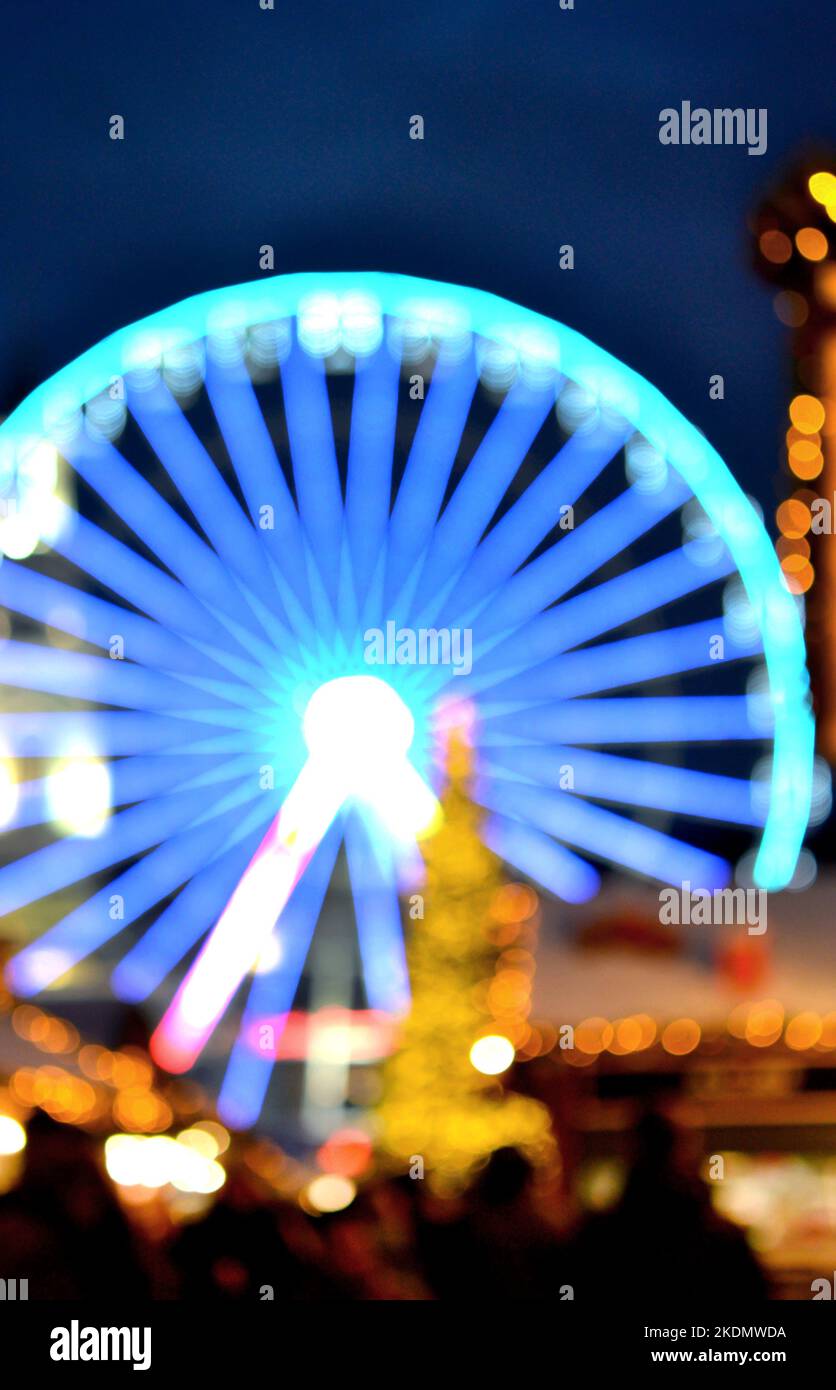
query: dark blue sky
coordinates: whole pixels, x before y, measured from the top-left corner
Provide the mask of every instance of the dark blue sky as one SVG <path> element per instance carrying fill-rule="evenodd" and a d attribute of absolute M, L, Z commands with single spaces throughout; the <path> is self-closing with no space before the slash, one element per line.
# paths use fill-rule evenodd
<path fill-rule="evenodd" d="M 4 17 L 0 44 L 3 192 L 0 222 L 0 400 L 4 405 L 109 331 L 192 292 L 256 277 L 259 245 L 274 243 L 278 269 L 383 268 L 477 285 L 567 321 L 647 376 L 709 435 L 746 487 L 771 499 L 787 388 L 786 334 L 772 314 L 769 293 L 750 271 L 745 216 L 761 190 L 808 140 L 836 139 L 832 63 L 836 26 L 826 3 L 807 5 L 777 0 L 578 0 L 568 13 L 554 0 L 427 0 L 423 5 L 281 0 L 267 13 L 253 0 L 115 0 L 111 5 L 30 1 Z M 702 106 L 768 107 L 769 149 L 761 159 L 741 148 L 664 148 L 658 141 L 658 111 L 685 99 Z M 127 120 L 124 143 L 108 139 L 108 118 L 116 112 Z M 708 376 L 725 375 L 726 401 L 708 401 Z M 576 269 L 558 270 L 558 247 L 575 246 Z M 424 143 L 408 139 L 409 116 L 425 118 Z"/>

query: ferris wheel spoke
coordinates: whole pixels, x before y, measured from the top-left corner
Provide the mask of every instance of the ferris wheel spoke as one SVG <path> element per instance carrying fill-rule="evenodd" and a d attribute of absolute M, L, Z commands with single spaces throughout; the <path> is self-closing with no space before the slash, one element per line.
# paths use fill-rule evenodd
<path fill-rule="evenodd" d="M 526 779 L 547 786 L 560 786 L 571 774 L 574 795 L 626 805 L 636 805 L 705 820 L 724 821 L 738 825 L 763 826 L 765 811 L 755 804 L 751 780 L 567 746 L 540 746 L 509 749 L 491 749 L 485 764 L 485 774 Z"/>
<path fill-rule="evenodd" d="M 667 676 L 751 659 L 762 651 L 761 643 L 741 642 L 727 631 L 722 617 L 604 643 L 596 646 L 562 654 L 522 675 L 514 676 L 493 686 L 488 700 L 481 702 L 482 718 L 492 713 L 492 706 L 512 703 L 521 711 L 551 699 L 565 699 L 653 681 Z"/>
<path fill-rule="evenodd" d="M 396 878 L 391 850 L 385 842 L 373 841 L 362 815 L 356 809 L 345 817 L 344 837 L 355 910 L 364 980 L 369 1007 L 401 1015 L 408 1007 L 410 995 Z"/>
<path fill-rule="evenodd" d="M 299 515 L 332 610 L 337 613 L 343 512 L 342 498 L 325 373 L 322 360 L 307 354 L 297 340 L 280 367 L 285 410 Z"/>
<path fill-rule="evenodd" d="M 355 373 L 347 472 L 345 525 L 352 562 L 357 609 L 364 610 L 377 566 L 384 566 L 389 524 L 389 507 L 398 407 L 400 358 L 385 341 L 371 357 L 358 359 Z"/>
<path fill-rule="evenodd" d="M 576 903 L 586 902 L 597 894 L 600 888 L 600 876 L 591 865 L 545 833 L 531 826 L 501 815 L 491 815 L 486 822 L 483 837 L 489 848 L 508 864 L 540 884 L 565 902 Z"/>
<path fill-rule="evenodd" d="M 454 465 L 478 381 L 475 357 L 471 351 L 462 363 L 451 360 L 442 347 L 433 373 L 427 398 L 422 408 L 405 469 L 395 500 L 390 521 L 384 589 L 384 613 L 391 614 L 404 585 L 426 549 L 442 504 L 450 474 Z"/>
<path fill-rule="evenodd" d="M 528 823 L 561 841 L 592 854 L 603 861 L 618 864 L 657 881 L 674 884 L 689 881 L 696 887 L 712 889 L 726 886 L 731 876 L 730 864 L 719 857 L 613 812 L 565 793 L 508 782 L 501 785 L 490 783 L 478 789 L 477 800 L 489 810 Z"/>
<path fill-rule="evenodd" d="M 196 744 L 206 742 L 206 725 L 193 723 L 176 716 L 143 712 L 87 710 L 75 711 L 36 710 L 5 715 L 3 722 L 3 742 L 13 757 L 54 758 L 65 756 L 75 748 L 93 748 L 100 757 L 115 757 L 154 753 L 213 753 L 213 748 L 195 748 Z"/>
<path fill-rule="evenodd" d="M 254 806 L 249 814 L 235 822 L 219 851 L 185 883 L 179 894 L 161 913 L 114 969 L 111 982 L 118 997 L 127 1001 L 138 1002 L 148 997 L 217 921 L 219 904 L 229 898 L 263 836 L 265 823 L 272 817 L 272 808 Z"/>
<path fill-rule="evenodd" d="M 422 613 L 456 576 L 474 551 L 515 475 L 518 471 L 550 411 L 554 409 L 555 387 L 553 380 L 548 389 L 534 389 L 523 382 L 516 383 L 505 397 L 496 415 L 437 522 L 427 549 L 411 605 L 412 615 Z"/>
<path fill-rule="evenodd" d="M 248 372 L 241 361 L 218 363 L 210 353 L 207 358 L 205 381 L 206 390 L 258 536 L 287 586 L 292 590 L 309 624 L 312 613 L 312 601 L 307 582 L 307 560 L 300 520 L 282 471 L 274 445 Z M 264 507 L 271 507 L 270 525 L 262 526 Z"/>
<path fill-rule="evenodd" d="M 601 423 L 591 434 L 573 434 L 552 460 L 530 484 L 473 552 L 444 605 L 443 626 L 460 626 L 519 569 L 560 520 L 562 507 L 572 506 L 624 445 L 628 430 L 625 425 L 617 428 Z M 426 618 L 434 618 L 430 610 Z"/>
<path fill-rule="evenodd" d="M 205 595 L 217 607 L 246 626 L 255 627 L 256 621 L 243 593 L 230 583 L 229 574 L 218 555 L 177 513 L 155 488 L 132 467 L 115 446 L 107 441 L 95 442 L 80 432 L 65 448 L 68 459 L 77 473 L 97 492 L 107 504 L 182 583 Z"/>
<path fill-rule="evenodd" d="M 225 840 L 232 813 L 228 812 L 199 827 L 192 827 L 175 835 L 111 881 L 49 930 L 37 941 L 14 957 L 10 967 L 15 989 L 24 996 L 44 989 L 176 890 L 219 851 Z M 122 910 L 114 916 L 113 906 L 118 897 Z"/>
<path fill-rule="evenodd" d="M 148 796 L 155 796 L 177 787 L 187 789 L 196 783 L 222 781 L 226 777 L 238 777 L 248 770 L 250 759 L 245 767 L 240 759 L 237 765 L 217 764 L 217 760 L 209 755 L 187 755 L 183 761 L 164 755 L 139 756 L 118 759 L 109 767 L 110 799 L 111 807 L 127 806 Z M 4 828 L 11 830 L 43 824 L 52 819 L 54 797 L 61 784 L 61 773 L 52 773 L 18 784 L 18 805 Z"/>
<path fill-rule="evenodd" d="M 429 673 L 438 686 L 445 688 L 451 685 L 462 694 L 473 695 L 490 689 L 583 643 L 670 604 L 733 573 L 734 565 L 727 551 L 709 563 L 696 564 L 685 547 L 651 560 L 645 564 L 565 600 L 535 618 L 479 656 L 473 674 L 452 679 L 446 671 Z"/>
<path fill-rule="evenodd" d="M 631 487 L 563 537 L 543 555 L 534 560 L 508 582 L 502 594 L 489 601 L 478 617 L 479 648 L 491 639 L 507 636 L 596 572 L 607 562 L 659 523 L 688 498 L 688 489 L 678 478 L 670 476 L 664 488 L 657 493 L 644 494 Z"/>
<path fill-rule="evenodd" d="M 159 379 L 150 389 L 138 390 L 128 384 L 127 399 L 132 415 L 208 539 L 230 577 L 237 580 L 240 591 L 252 608 L 257 600 L 262 604 L 258 614 L 262 628 L 280 647 L 287 642 L 287 624 L 271 616 L 277 607 L 278 595 L 262 548 L 254 542 L 253 528 L 214 462 L 164 382 Z"/>
<path fill-rule="evenodd" d="M 228 673 L 203 650 L 154 621 L 5 558 L 0 568 L 0 601 L 9 609 L 104 649 L 110 648 L 117 634 L 122 638 L 132 661 L 184 678 L 204 676 L 210 679 L 224 679 Z"/>
<path fill-rule="evenodd" d="M 9 639 L 0 650 L 0 684 L 127 708 L 183 714 L 233 726 L 247 727 L 248 719 L 245 710 L 264 710 L 263 702 L 233 686 L 237 702 L 204 686 L 216 686 L 215 682 L 186 681 L 149 668 L 88 654 L 51 648 L 38 648 L 34 660 L 30 644 Z"/>
<path fill-rule="evenodd" d="M 602 744 L 687 743 L 696 741 L 763 740 L 764 732 L 753 724 L 750 699 L 745 696 L 634 697 L 596 697 L 558 702 L 530 709 L 522 722 L 518 713 L 498 715 L 485 721 L 483 739 L 485 745 L 521 744 L 537 741 L 545 742 Z"/>
<path fill-rule="evenodd" d="M 240 670 L 242 658 L 237 654 L 254 655 L 265 672 L 271 669 L 266 663 L 271 654 L 273 670 L 276 663 L 276 653 L 239 622 L 234 622 L 214 601 L 222 596 L 213 587 L 211 598 L 206 591 L 206 585 L 198 583 L 194 592 L 76 513 L 59 503 L 64 523 L 52 543 L 54 549 L 82 571 L 150 617 L 167 624 L 193 642 L 203 643 L 208 651 L 222 661 L 221 650 L 226 653 L 226 665 L 237 662 Z M 246 661 L 243 669 L 253 669 Z M 224 647 L 218 649 L 219 638 Z"/>
<path fill-rule="evenodd" d="M 203 788 L 185 792 L 177 791 L 152 799 L 111 816 L 95 838 L 72 835 L 35 851 L 0 869 L 0 916 L 19 910 L 24 906 L 147 850 L 190 826 L 206 813 L 207 793 Z"/>

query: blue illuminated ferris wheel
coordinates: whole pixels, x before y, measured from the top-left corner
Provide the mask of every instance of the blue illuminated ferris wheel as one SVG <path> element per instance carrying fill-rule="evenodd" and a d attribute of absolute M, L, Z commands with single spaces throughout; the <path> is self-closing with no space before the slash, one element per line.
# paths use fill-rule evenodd
<path fill-rule="evenodd" d="M 249 990 L 221 1096 L 221 1114 L 238 1125 L 257 1118 L 276 1054 L 258 1045 L 260 1025 L 289 1012 L 340 846 L 346 847 L 368 1003 L 400 1012 L 408 991 L 398 896 L 421 864 L 416 841 L 437 816 L 446 728 L 467 723 L 486 841 L 509 865 L 569 902 L 594 895 L 601 862 L 665 883 L 720 888 L 732 874 L 717 827 L 746 832 L 756 841 L 755 882 L 777 890 L 791 880 L 809 815 L 813 734 L 800 619 L 758 515 L 708 441 L 642 378 L 568 328 L 482 292 L 391 275 L 347 273 L 279 277 L 191 298 L 112 335 L 41 386 L 0 427 L 0 480 L 8 496 L 63 458 L 76 476 L 79 507 L 53 492 L 38 522 L 47 544 L 30 555 L 13 538 L 0 567 L 0 600 L 34 629 L 2 644 L 0 681 L 33 697 L 5 718 L 1 752 L 34 766 L 8 807 L 0 914 L 19 914 L 78 885 L 73 906 L 10 962 L 9 982 L 23 996 L 41 991 L 122 933 L 128 946 L 112 977 L 117 995 L 138 1002 L 171 985 L 152 1051 L 173 1072 L 191 1067 L 246 979 Z"/>

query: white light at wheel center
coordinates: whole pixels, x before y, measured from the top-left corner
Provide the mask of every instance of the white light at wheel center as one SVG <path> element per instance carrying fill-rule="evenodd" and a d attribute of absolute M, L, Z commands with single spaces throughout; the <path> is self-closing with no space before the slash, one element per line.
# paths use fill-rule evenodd
<path fill-rule="evenodd" d="M 179 988 L 151 1041 L 155 1059 L 170 1070 L 183 1071 L 194 1062 L 248 970 L 253 966 L 305 868 L 341 806 L 352 797 L 368 805 L 392 834 L 403 837 L 422 833 L 439 813 L 436 798 L 407 756 L 414 734 L 413 716 L 393 688 L 377 677 L 353 676 L 331 680 L 315 690 L 304 712 L 303 733 L 310 754 L 218 921 Z"/>

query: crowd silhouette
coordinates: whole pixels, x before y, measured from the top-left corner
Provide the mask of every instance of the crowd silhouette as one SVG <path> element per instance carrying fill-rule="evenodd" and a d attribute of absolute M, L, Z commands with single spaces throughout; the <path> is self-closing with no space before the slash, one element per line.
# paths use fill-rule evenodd
<path fill-rule="evenodd" d="M 769 1296 L 767 1281 L 741 1230 L 716 1216 L 685 1135 L 663 1114 L 651 1110 L 634 1127 L 634 1149 L 622 1195 L 610 1210 L 581 1217 L 569 1199 L 557 1197 L 516 1149 L 498 1149 L 464 1195 L 440 1198 L 424 1182 L 396 1176 L 371 1177 L 345 1211 L 315 1217 L 296 1203 L 279 1199 L 243 1161 L 230 1161 L 226 1185 L 202 1218 L 154 1232 L 130 1218 L 101 1166 L 101 1142 L 78 1128 L 59 1125 L 38 1112 L 30 1123 L 25 1168 L 19 1184 L 0 1199 L 0 1258 L 3 1278 L 28 1279 L 30 1299 L 99 1301 L 132 1299 L 324 1301 L 389 1300 L 553 1301 L 607 1297 L 630 1303 L 669 1300 L 760 1302 Z"/>

